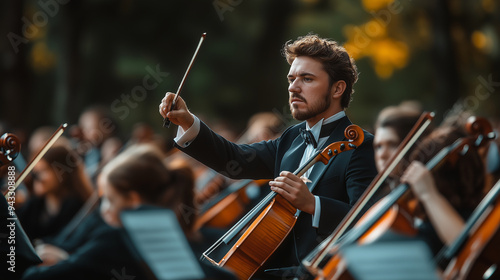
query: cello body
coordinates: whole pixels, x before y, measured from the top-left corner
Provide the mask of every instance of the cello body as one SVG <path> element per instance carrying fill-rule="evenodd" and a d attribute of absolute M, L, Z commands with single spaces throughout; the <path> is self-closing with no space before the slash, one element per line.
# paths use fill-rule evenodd
<path fill-rule="evenodd" d="M 199 229 L 204 226 L 219 228 L 225 228 L 231 225 L 237 218 L 241 217 L 246 209 L 249 202 L 249 198 L 245 195 L 245 188 L 238 191 L 230 194 L 224 198 L 215 205 L 206 211 L 199 217 L 195 223 L 195 229 Z"/>
<path fill-rule="evenodd" d="M 297 221 L 300 211 L 284 198 L 275 192 L 271 192 L 225 234 L 211 247 L 204 252 L 202 257 L 210 261 L 214 265 L 227 268 L 235 273 L 239 279 L 249 279 L 261 268 L 270 256 L 274 253 L 289 234 Z M 298 177 L 300 177 L 317 162 L 321 162 L 326 165 L 334 157 L 338 154 L 347 151 L 355 149 L 363 143 L 364 135 L 362 129 L 355 125 L 350 125 L 345 129 L 345 134 L 349 141 L 341 141 L 332 143 L 322 151 L 319 151 L 293 173 Z M 223 255 L 219 262 L 213 259 L 209 256 L 216 251 L 220 253 L 224 244 L 230 247 Z"/>
<path fill-rule="evenodd" d="M 398 204 L 395 204 L 379 219 L 358 239 L 358 245 L 364 245 L 375 241 L 385 233 L 391 231 L 408 236 L 416 235 L 417 231 L 413 224 L 413 217 L 406 208 Z M 342 257 L 341 244 L 339 244 L 334 247 L 330 253 L 332 255 L 325 265 L 316 279 L 317 280 L 326 279 L 347 280 L 352 278 Z M 354 227 L 351 231 L 357 231 L 365 222 L 365 220 L 369 220 L 371 216 L 379 212 L 381 203 L 379 202 L 370 209 Z"/>
<path fill-rule="evenodd" d="M 219 228 L 226 228 L 232 226 L 237 220 L 241 218 L 248 209 L 252 199 L 246 193 L 248 187 L 261 187 L 269 182 L 269 180 L 242 180 L 231 185 L 222 191 L 213 199 L 215 203 L 212 204 L 212 201 L 207 202 L 207 207 L 204 206 L 198 218 L 195 224 L 194 228 L 199 229 L 205 226 Z"/>
<path fill-rule="evenodd" d="M 500 263 L 500 255 L 498 251 L 500 247 L 500 204 L 497 198 L 496 203 L 484 219 L 480 226 L 472 233 L 460 252 L 450 263 L 445 271 L 445 275 L 444 279 L 448 280 L 475 279 L 499 279 L 500 273 L 498 266 Z"/>
<path fill-rule="evenodd" d="M 253 276 L 278 247 L 288 235 L 294 226 L 297 219 L 296 213 L 297 209 L 281 196 L 276 196 L 273 200 L 257 218 L 252 222 L 247 230 L 233 247 L 224 257 L 218 265 L 226 267 L 233 271 L 239 279 L 248 279 Z"/>

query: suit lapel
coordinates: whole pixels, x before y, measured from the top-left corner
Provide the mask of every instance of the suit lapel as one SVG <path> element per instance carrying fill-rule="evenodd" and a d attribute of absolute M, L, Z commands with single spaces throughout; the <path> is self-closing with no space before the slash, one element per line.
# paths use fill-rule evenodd
<path fill-rule="evenodd" d="M 333 162 L 337 156 L 335 156 L 326 164 L 324 164 L 319 162 L 315 164 L 308 179 L 312 182 L 307 184 L 311 192 L 315 188 L 317 184 L 323 176 L 324 173 Z M 345 128 L 351 124 L 350 120 L 345 116 L 330 135 L 330 136 L 321 149 L 322 150 L 332 143 L 339 141 L 342 141 L 346 139 L 344 134 Z"/>
<path fill-rule="evenodd" d="M 304 141 L 300 135 L 299 135 L 293 140 L 292 144 L 285 154 L 284 154 L 283 158 L 281 162 L 281 166 L 280 170 L 288 171 L 293 172 L 298 168 L 306 147 L 306 145 Z"/>

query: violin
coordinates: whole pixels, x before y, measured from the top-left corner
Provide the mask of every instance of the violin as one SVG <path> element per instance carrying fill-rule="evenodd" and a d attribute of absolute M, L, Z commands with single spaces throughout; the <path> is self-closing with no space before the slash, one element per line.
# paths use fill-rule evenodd
<path fill-rule="evenodd" d="M 500 246 L 500 179 L 482 200 L 466 223 L 464 229 L 451 246 L 448 247 L 437 261 L 451 260 L 448 265 L 444 273 L 444 279 L 448 280 L 471 279 L 499 279 L 500 272 L 497 267 L 500 263 L 500 256 L 497 251 Z"/>
<path fill-rule="evenodd" d="M 201 213 L 194 225 L 194 229 L 197 230 L 204 226 L 219 228 L 226 228 L 232 225 L 237 219 L 242 217 L 244 213 L 251 201 L 251 200 L 246 193 L 247 187 L 254 185 L 259 187 L 270 181 L 268 180 L 252 180 L 248 179 L 239 181 L 232 184 L 218 194 L 216 198 L 210 201 L 201 209 Z"/>
<path fill-rule="evenodd" d="M 361 216 L 363 209 L 374 195 L 380 188 L 387 177 L 392 173 L 394 169 L 408 152 L 418 139 L 425 131 L 432 121 L 435 114 L 431 112 L 424 112 L 408 134 L 399 146 L 397 150 L 388 162 L 386 168 L 377 175 L 348 213 L 343 219 L 332 234 L 326 239 L 305 258 L 302 263 L 307 270 L 313 275 L 319 276 L 323 274 L 321 265 L 329 252 L 335 247 L 340 237 L 351 227 L 355 220 Z"/>
<path fill-rule="evenodd" d="M 201 167 L 199 171 L 195 172 L 196 182 L 196 188 L 194 200 L 195 200 L 195 205 L 205 205 L 216 197 L 220 192 L 228 187 L 226 178 L 213 170 L 206 167 Z"/>
<path fill-rule="evenodd" d="M 327 260 L 321 272 L 320 279 L 349 279 L 350 275 L 344 268 L 343 261 L 341 254 L 342 249 L 355 243 L 361 244 L 365 244 L 372 241 L 385 232 L 389 230 L 401 231 L 405 234 L 411 234 L 415 233 L 413 226 L 411 213 L 408 213 L 407 200 L 406 196 L 410 187 L 406 184 L 401 184 L 380 201 L 364 215 L 364 219 L 360 220 L 348 234 L 343 238 L 341 243 L 337 244 L 328 253 Z M 469 149 L 481 147 L 490 140 L 494 138 L 494 134 L 488 122 L 482 118 L 471 117 L 468 121 L 466 127 L 469 136 L 457 140 L 451 145 L 443 149 L 428 162 L 426 166 L 429 170 L 433 170 L 446 162 L 456 162 L 461 154 L 465 154 Z"/>
<path fill-rule="evenodd" d="M 202 259 L 206 259 L 216 266 L 228 268 L 235 273 L 238 279 L 248 279 L 253 276 L 278 247 L 288 235 L 294 226 L 300 212 L 282 196 L 278 196 L 276 192 L 271 192 L 250 211 L 212 246 L 203 253 Z M 323 151 L 319 151 L 314 155 L 302 166 L 297 169 L 294 174 L 300 177 L 317 162 L 321 162 L 326 165 L 333 158 L 340 153 L 354 149 L 361 145 L 364 139 L 364 135 L 362 130 L 359 126 L 351 125 L 345 129 L 345 135 L 348 141 L 343 141 L 335 142 L 326 147 Z M 223 252 L 223 257 L 218 261 L 214 260 L 211 255 L 217 250 L 227 249 L 222 245 L 230 245 L 229 250 Z"/>

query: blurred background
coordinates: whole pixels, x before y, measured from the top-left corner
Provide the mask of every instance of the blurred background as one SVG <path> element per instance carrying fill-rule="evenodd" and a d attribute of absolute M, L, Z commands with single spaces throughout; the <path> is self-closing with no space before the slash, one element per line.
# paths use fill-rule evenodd
<path fill-rule="evenodd" d="M 0 58 L 0 118 L 3 128 L 27 138 L 38 127 L 47 125 L 56 126 L 64 122 L 74 125 L 85 108 L 96 104 L 108 108 L 118 123 L 120 137 L 127 138 L 136 123 L 147 123 L 158 133 L 170 137 L 177 129 L 162 129 L 162 120 L 157 107 L 166 91 L 176 91 L 203 32 L 207 32 L 207 36 L 181 94 L 192 111 L 213 125 L 222 124 L 242 133 L 251 114 L 270 110 L 290 124 L 286 75 L 290 67 L 280 53 L 284 43 L 311 32 L 340 42 L 356 60 L 360 75 L 348 114 L 353 122 L 369 129 L 381 108 L 408 100 L 417 100 L 425 110 L 436 111 L 438 120 L 455 111 L 467 108 L 479 115 L 494 118 L 500 117 L 500 3 L 495 0 L 279 0 L 142 1 L 124 0 L 3 0 L 0 4 L 1 23 Z"/>

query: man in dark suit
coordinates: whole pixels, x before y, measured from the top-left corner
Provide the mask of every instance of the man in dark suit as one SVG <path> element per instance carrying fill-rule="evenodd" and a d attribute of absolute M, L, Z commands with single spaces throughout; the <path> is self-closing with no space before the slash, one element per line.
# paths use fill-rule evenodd
<path fill-rule="evenodd" d="M 344 140 L 344 130 L 352 122 L 346 117 L 345 110 L 351 101 L 352 87 L 357 80 L 356 66 L 345 50 L 334 41 L 320 38 L 314 34 L 298 38 L 295 42 L 287 42 L 283 50 L 287 60 L 291 66 L 288 74 L 289 88 L 289 100 L 292 116 L 303 123 L 289 127 L 277 140 L 265 141 L 249 145 L 238 145 L 228 141 L 211 130 L 189 111 L 181 97 L 177 98 L 175 108 L 169 112 L 174 97 L 174 93 L 167 93 L 159 107 L 160 114 L 179 126 L 175 141 L 180 149 L 213 169 L 230 177 L 238 179 L 246 178 L 255 179 L 275 178 L 269 183 L 271 190 L 282 196 L 300 211 L 295 227 L 275 253 L 266 264 L 267 268 L 298 266 L 307 254 L 332 232 L 369 184 L 376 174 L 372 144 L 374 136 L 364 131 L 364 142 L 355 150 L 344 152 L 336 156 L 326 165 L 318 163 L 303 176 L 308 179 L 300 178 L 292 173 L 316 151 L 322 149 L 331 143 Z"/>

